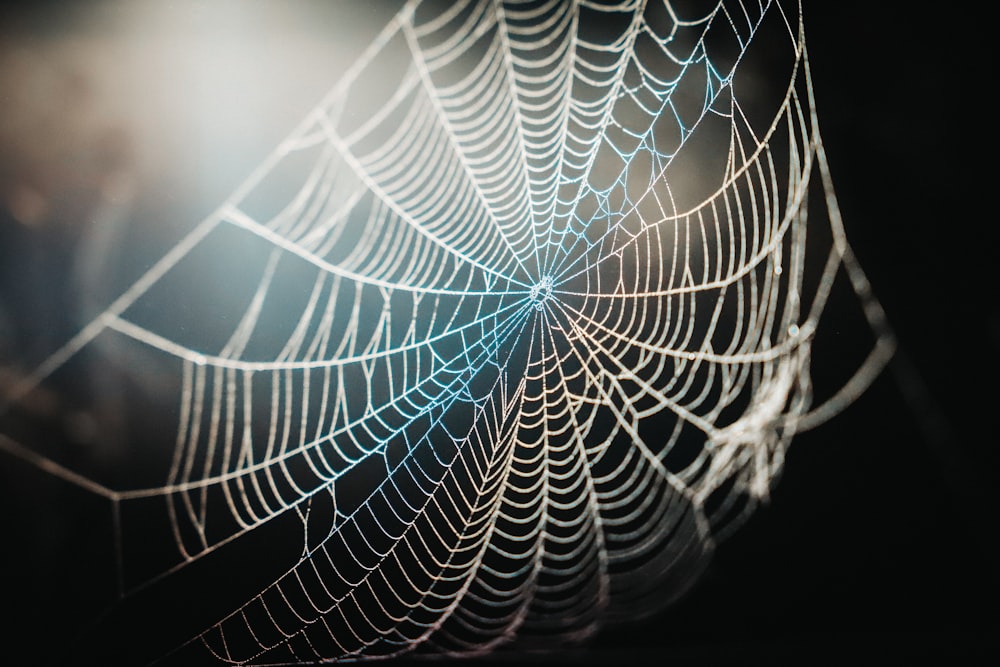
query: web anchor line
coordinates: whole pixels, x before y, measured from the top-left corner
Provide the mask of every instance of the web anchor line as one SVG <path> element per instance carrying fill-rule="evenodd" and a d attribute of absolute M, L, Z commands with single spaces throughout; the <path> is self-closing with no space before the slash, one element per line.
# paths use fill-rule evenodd
<path fill-rule="evenodd" d="M 294 130 L 229 198 L 187 233 L 101 312 L 0 398 L 0 450 L 110 503 L 120 600 L 191 568 L 224 568 L 222 546 L 252 544 L 246 537 L 280 515 L 298 532 L 275 577 L 226 593 L 223 612 L 181 647 L 225 664 L 284 665 L 382 659 L 407 654 L 453 658 L 486 654 L 502 646 L 547 649 L 585 640 L 606 623 L 656 612 L 696 582 L 715 548 L 767 500 L 796 434 L 826 423 L 864 392 L 893 356 L 895 338 L 847 239 L 819 130 L 801 1 L 721 0 L 696 9 L 663 0 L 427 3 L 409 0 Z M 92 348 L 95 364 L 161 372 L 165 395 L 142 396 L 175 425 L 170 442 L 147 457 L 159 478 L 132 489 L 102 484 L 14 434 L 33 391 L 50 388 Z M 850 289 L 872 344 L 843 363 L 855 370 L 837 387 L 815 387 L 811 369 L 835 289 Z M 765 35 L 779 35 L 789 80 L 743 95 L 762 75 L 753 47 Z M 222 253 L 239 262 L 241 284 L 230 295 L 170 292 L 221 267 Z M 146 560 L 131 522 L 140 522 L 167 550 Z M 186 320 L 187 305 L 203 306 Z"/>

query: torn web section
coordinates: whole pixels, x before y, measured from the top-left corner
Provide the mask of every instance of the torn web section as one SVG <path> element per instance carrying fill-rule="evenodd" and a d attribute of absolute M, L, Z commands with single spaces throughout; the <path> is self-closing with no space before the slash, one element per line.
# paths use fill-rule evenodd
<path fill-rule="evenodd" d="M 667 265 L 682 268 L 686 275 L 673 271 L 659 294 L 664 300 L 689 292 L 696 335 L 683 348 L 663 351 L 674 356 L 686 348 L 693 364 L 685 373 L 685 406 L 702 412 L 712 426 L 700 449 L 691 450 L 685 476 L 704 504 L 718 538 L 730 534 L 766 494 L 782 469 L 785 451 L 795 432 L 819 422 L 845 403 L 845 392 L 855 392 L 884 358 L 892 343 L 885 338 L 886 329 L 843 239 L 815 125 L 800 25 L 790 27 L 785 13 L 770 13 L 756 44 L 775 45 L 788 51 L 792 65 L 785 90 L 775 85 L 773 112 L 759 99 L 752 115 L 742 107 L 738 93 L 759 80 L 736 74 L 732 88 L 730 152 L 722 187 L 690 211 L 661 223 L 684 231 L 666 234 L 674 247 L 681 238 L 681 263 L 674 256 Z M 842 368 L 839 381 L 826 385 L 845 388 L 827 404 L 822 394 L 814 395 L 813 336 L 826 301 L 826 290 L 837 285 L 858 311 L 852 327 L 869 338 L 869 354 Z M 636 262 L 661 256 L 651 228 L 635 239 Z M 675 178 L 690 154 L 685 150 L 664 174 Z M 629 339 L 651 341 L 642 331 Z M 638 275 L 648 277 L 649 271 L 639 268 Z M 756 71 L 750 59 L 747 71 Z"/>
<path fill-rule="evenodd" d="M 804 264 L 806 187 L 810 179 L 813 132 L 801 99 L 783 90 L 775 99 L 774 112 L 757 128 L 751 127 L 729 85 L 722 90 L 679 152 L 669 158 L 663 171 L 628 215 L 597 229 L 601 232 L 581 267 L 562 288 L 563 300 L 584 300 L 578 311 L 591 340 L 647 386 L 635 400 L 652 404 L 643 414 L 643 432 L 671 433 L 650 446 L 679 477 L 709 517 L 718 536 L 726 535 L 768 490 L 779 472 L 798 417 L 806 412 L 810 404 L 809 349 L 800 333 L 802 268 Z M 775 11 L 753 30 L 769 22 L 791 47 L 787 17 Z M 801 83 L 802 69 L 793 66 L 788 92 Z M 717 150 L 724 140 L 729 151 Z M 690 170 L 702 178 L 692 181 Z M 694 192 L 684 184 L 698 184 Z"/>
<path fill-rule="evenodd" d="M 782 14 L 771 5 L 753 10 L 738 3 L 721 3 L 707 15 L 683 21 L 673 8 L 650 2 L 633 43 L 634 53 L 619 71 L 621 93 L 608 111 L 606 128 L 592 152 L 585 179 L 578 183 L 567 223 L 571 233 L 561 247 L 562 258 L 556 271 L 565 280 L 585 270 L 586 256 L 610 254 L 651 220 L 659 219 L 675 205 L 674 196 L 690 201 L 688 189 L 700 191 L 708 198 L 715 194 L 704 185 L 718 185 L 715 173 L 705 174 L 705 165 L 696 162 L 726 157 L 721 145 L 710 145 L 704 138 L 701 151 L 686 145 L 704 135 L 722 136 L 702 125 L 719 125 L 715 117 L 729 117 L 732 94 L 728 84 L 757 31 L 765 22 L 782 22 Z M 670 179 L 663 175 L 670 165 L 681 158 L 696 168 L 687 174 L 675 169 Z"/>
<path fill-rule="evenodd" d="M 665 166 L 706 111 L 722 85 L 722 78 L 705 53 L 703 36 L 718 17 L 714 12 L 690 21 L 679 19 L 671 8 L 656 2 L 603 22 L 581 23 L 578 70 L 580 102 L 578 107 L 592 115 L 573 124 L 567 148 L 578 142 L 579 148 L 566 155 L 557 210 L 553 225 L 555 248 L 550 261 L 550 272 L 561 274 L 626 215 L 655 182 Z M 611 26 L 622 24 L 626 32 L 604 43 Z"/>

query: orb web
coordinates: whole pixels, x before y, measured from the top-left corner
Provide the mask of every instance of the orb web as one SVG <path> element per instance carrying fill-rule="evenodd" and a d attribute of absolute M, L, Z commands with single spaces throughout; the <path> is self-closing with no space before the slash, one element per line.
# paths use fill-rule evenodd
<path fill-rule="evenodd" d="M 298 554 L 266 588 L 249 590 L 193 640 L 224 663 L 264 665 L 420 654 L 463 656 L 510 644 L 582 639 L 607 621 L 632 618 L 667 605 L 696 581 L 713 549 L 768 495 L 794 434 L 829 419 L 863 389 L 892 353 L 891 335 L 844 236 L 817 125 L 800 7 L 792 2 L 606 3 L 409 2 L 316 107 L 240 188 L 12 393 L 6 412 L 91 347 L 128 345 L 172 378 L 175 437 L 158 485 L 110 489 L 50 461 L 41 465 L 109 498 L 115 508 L 122 595 L 172 575 L 281 516 L 301 526 Z M 837 391 L 817 403 L 810 375 L 812 342 L 830 292 L 839 280 L 853 288 L 874 336 L 871 350 Z M 754 79 L 739 74 L 761 33 L 780 42 L 790 67 L 773 104 L 755 99 Z M 140 505 L 161 516 L 170 553 L 151 565 L 130 564 L 130 507 Z M 229 253 L 240 261 L 219 278 L 225 290 L 201 290 L 191 277 Z M 816 229 L 825 240 L 822 252 L 807 251 Z M 179 303 L 208 302 L 188 316 Z"/>

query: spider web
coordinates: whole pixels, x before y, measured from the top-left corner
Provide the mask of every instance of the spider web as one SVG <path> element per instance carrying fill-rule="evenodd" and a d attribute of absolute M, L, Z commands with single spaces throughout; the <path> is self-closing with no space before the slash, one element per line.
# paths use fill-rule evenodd
<path fill-rule="evenodd" d="M 91 347 L 131 345 L 175 380 L 176 438 L 158 485 L 111 489 L 27 450 L 16 450 L 51 471 L 111 499 L 115 513 L 123 596 L 171 575 L 280 516 L 293 515 L 301 526 L 301 553 L 273 583 L 246 596 L 195 639 L 223 662 L 263 665 L 418 653 L 456 655 L 485 652 L 510 641 L 582 639 L 604 622 L 635 617 L 668 604 L 694 583 L 714 547 L 766 498 L 794 434 L 828 420 L 865 388 L 893 351 L 890 333 L 843 233 L 818 129 L 799 5 L 783 2 L 607 3 L 410 2 L 249 180 L 12 393 L 7 412 Z M 834 282 L 847 280 L 874 334 L 870 353 L 836 392 L 817 403 L 809 373 L 813 340 Z M 790 65 L 776 104 L 745 104 L 755 81 L 738 75 L 761 32 L 784 43 Z M 161 515 L 172 555 L 151 563 L 132 563 L 130 542 L 147 538 L 130 525 L 134 505 Z M 218 294 L 191 279 L 226 254 L 239 256 Z M 817 231 L 824 250 L 808 247 Z"/>

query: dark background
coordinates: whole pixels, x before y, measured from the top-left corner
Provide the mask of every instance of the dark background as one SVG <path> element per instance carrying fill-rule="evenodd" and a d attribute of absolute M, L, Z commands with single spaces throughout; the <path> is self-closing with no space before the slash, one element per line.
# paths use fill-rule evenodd
<path fill-rule="evenodd" d="M 696 664 L 911 664 L 929 659 L 932 663 L 961 664 L 992 657 L 998 628 L 996 525 L 997 439 L 995 426 L 1000 318 L 995 295 L 996 216 L 992 209 L 992 109 L 984 19 L 946 6 L 926 10 L 914 3 L 820 2 L 805 2 L 807 38 L 822 131 L 848 235 L 900 341 L 898 359 L 848 411 L 793 442 L 784 473 L 771 498 L 736 536 L 721 546 L 706 576 L 682 602 L 658 616 L 604 632 L 588 648 L 560 654 L 566 662 Z M 0 548 L 4 554 L 0 655 L 10 655 L 10 664 L 46 664 L 87 611 L 86 602 L 114 576 L 96 565 L 80 575 L 80 562 L 100 562 L 104 540 L 96 540 L 100 526 L 79 517 L 101 515 L 100 501 L 66 487 L 0 452 Z M 22 279 L 14 270 L 37 270 L 70 260 L 72 245 L 61 245 L 65 230 L 24 231 L 5 218 L 0 242 L 0 288 Z M 207 175 L 194 195 L 166 182 L 161 195 L 169 211 L 184 212 L 180 197 L 210 199 L 230 190 L 260 157 L 207 125 L 197 151 L 230 151 L 233 175 Z M 47 2 L 44 10 L 4 10 L 5 38 L 34 31 L 51 36 L 70 25 L 61 4 Z M 104 164 L 87 178 L 102 184 L 126 164 L 142 164 L 141 150 L 110 134 L 91 146 Z M 50 320 L 53 302 L 6 300 L 6 309 L 39 314 L 36 335 L 63 335 Z M 302 111 L 291 101 L 276 113 L 279 139 Z M 17 154 L 5 146 L 1 173 L 7 185 L 18 171 Z M 0 88 L 4 106 L 17 105 L 17 92 Z M 837 364 L 835 359 L 816 359 L 817 374 Z M 197 155 L 182 158 L 181 169 L 197 169 Z M 288 81 L 287 85 L 322 85 L 322 71 L 311 82 Z M 31 544 L 42 544 L 41 554 L 27 551 Z M 68 291 L 53 284 L 51 295 Z M 59 508 L 43 504 L 59 498 Z M 365 43 L 361 28 L 354 41 Z"/>

